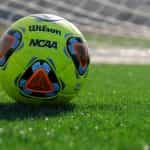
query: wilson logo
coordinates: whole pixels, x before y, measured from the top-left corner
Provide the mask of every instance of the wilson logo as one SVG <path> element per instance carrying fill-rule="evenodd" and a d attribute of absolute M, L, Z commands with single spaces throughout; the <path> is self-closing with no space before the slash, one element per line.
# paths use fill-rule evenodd
<path fill-rule="evenodd" d="M 48 26 L 44 25 L 30 25 L 29 27 L 29 31 L 32 32 L 46 32 L 58 35 L 59 36 L 61 36 L 61 31 L 57 29 L 53 28 L 49 28 Z"/>
<path fill-rule="evenodd" d="M 57 49 L 57 45 L 58 46 L 56 41 L 43 40 L 37 39 L 31 39 L 29 45 L 31 47 L 44 47 Z"/>

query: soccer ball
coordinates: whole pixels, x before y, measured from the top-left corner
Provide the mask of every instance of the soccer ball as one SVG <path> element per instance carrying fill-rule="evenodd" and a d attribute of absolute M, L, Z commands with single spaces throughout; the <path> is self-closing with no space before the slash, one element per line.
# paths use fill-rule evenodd
<path fill-rule="evenodd" d="M 12 25 L 10 27 L 3 35 L 0 41 L 0 81 L 3 88 L 10 97 L 19 102 L 36 104 L 47 103 L 63 103 L 67 101 L 72 99 L 78 92 L 87 76 L 89 68 L 89 57 L 87 44 L 83 36 L 79 30 L 71 23 L 63 18 L 54 15 L 46 14 L 38 14 L 25 17 L 19 20 Z"/>

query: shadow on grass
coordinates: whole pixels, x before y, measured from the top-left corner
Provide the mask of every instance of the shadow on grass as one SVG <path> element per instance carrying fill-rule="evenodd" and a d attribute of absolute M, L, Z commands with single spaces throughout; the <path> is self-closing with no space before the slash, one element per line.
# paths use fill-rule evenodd
<path fill-rule="evenodd" d="M 53 117 L 63 115 L 70 112 L 70 113 L 73 112 L 74 108 L 75 108 L 75 104 L 67 103 L 69 104 L 61 105 L 47 105 L 37 106 L 27 105 L 16 103 L 0 103 L 0 120 L 19 120 L 36 118 L 40 118 L 45 116 L 50 117 L 48 116 Z"/>

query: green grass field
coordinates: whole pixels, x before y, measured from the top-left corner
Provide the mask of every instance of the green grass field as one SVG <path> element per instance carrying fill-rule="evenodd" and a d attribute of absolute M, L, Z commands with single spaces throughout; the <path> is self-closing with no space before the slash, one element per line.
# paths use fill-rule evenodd
<path fill-rule="evenodd" d="M 150 145 L 150 75 L 150 65 L 136 66 L 138 65 L 91 65 L 91 69 L 88 81 L 84 86 L 79 95 L 73 99 L 72 103 L 64 106 L 57 106 L 53 107 L 47 106 L 35 107 L 19 105 L 15 103 L 2 92 L 1 91 L 0 108 L 0 150 L 5 150 L 9 149 L 14 150 L 45 150 L 49 149 L 56 150 L 64 150 L 68 149 L 79 150 L 97 150 L 101 149 L 108 150 L 147 150 Z"/>

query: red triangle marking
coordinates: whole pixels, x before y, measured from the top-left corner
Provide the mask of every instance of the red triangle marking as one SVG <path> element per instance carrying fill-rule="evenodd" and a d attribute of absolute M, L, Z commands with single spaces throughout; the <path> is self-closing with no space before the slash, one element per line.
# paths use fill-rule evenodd
<path fill-rule="evenodd" d="M 39 69 L 37 70 L 33 73 L 33 74 L 28 80 L 26 83 L 25 88 L 28 88 L 26 89 L 33 91 L 31 92 L 46 94 L 44 93 L 49 93 L 53 91 L 54 90 L 53 87 L 52 83 L 49 78 L 44 69 Z"/>
<path fill-rule="evenodd" d="M 77 56 L 79 60 L 81 65 L 83 66 L 81 67 L 86 67 L 87 65 L 88 56 L 87 53 L 87 49 L 84 45 L 79 43 L 75 43 L 74 46 L 75 51 Z"/>
<path fill-rule="evenodd" d="M 15 38 L 13 36 L 9 35 L 7 35 L 7 37 L 6 35 L 2 41 L 1 49 L 0 50 L 0 58 L 4 56 L 5 54 L 6 56 L 6 54 L 11 47 L 12 49 L 13 42 L 14 44 Z"/>

